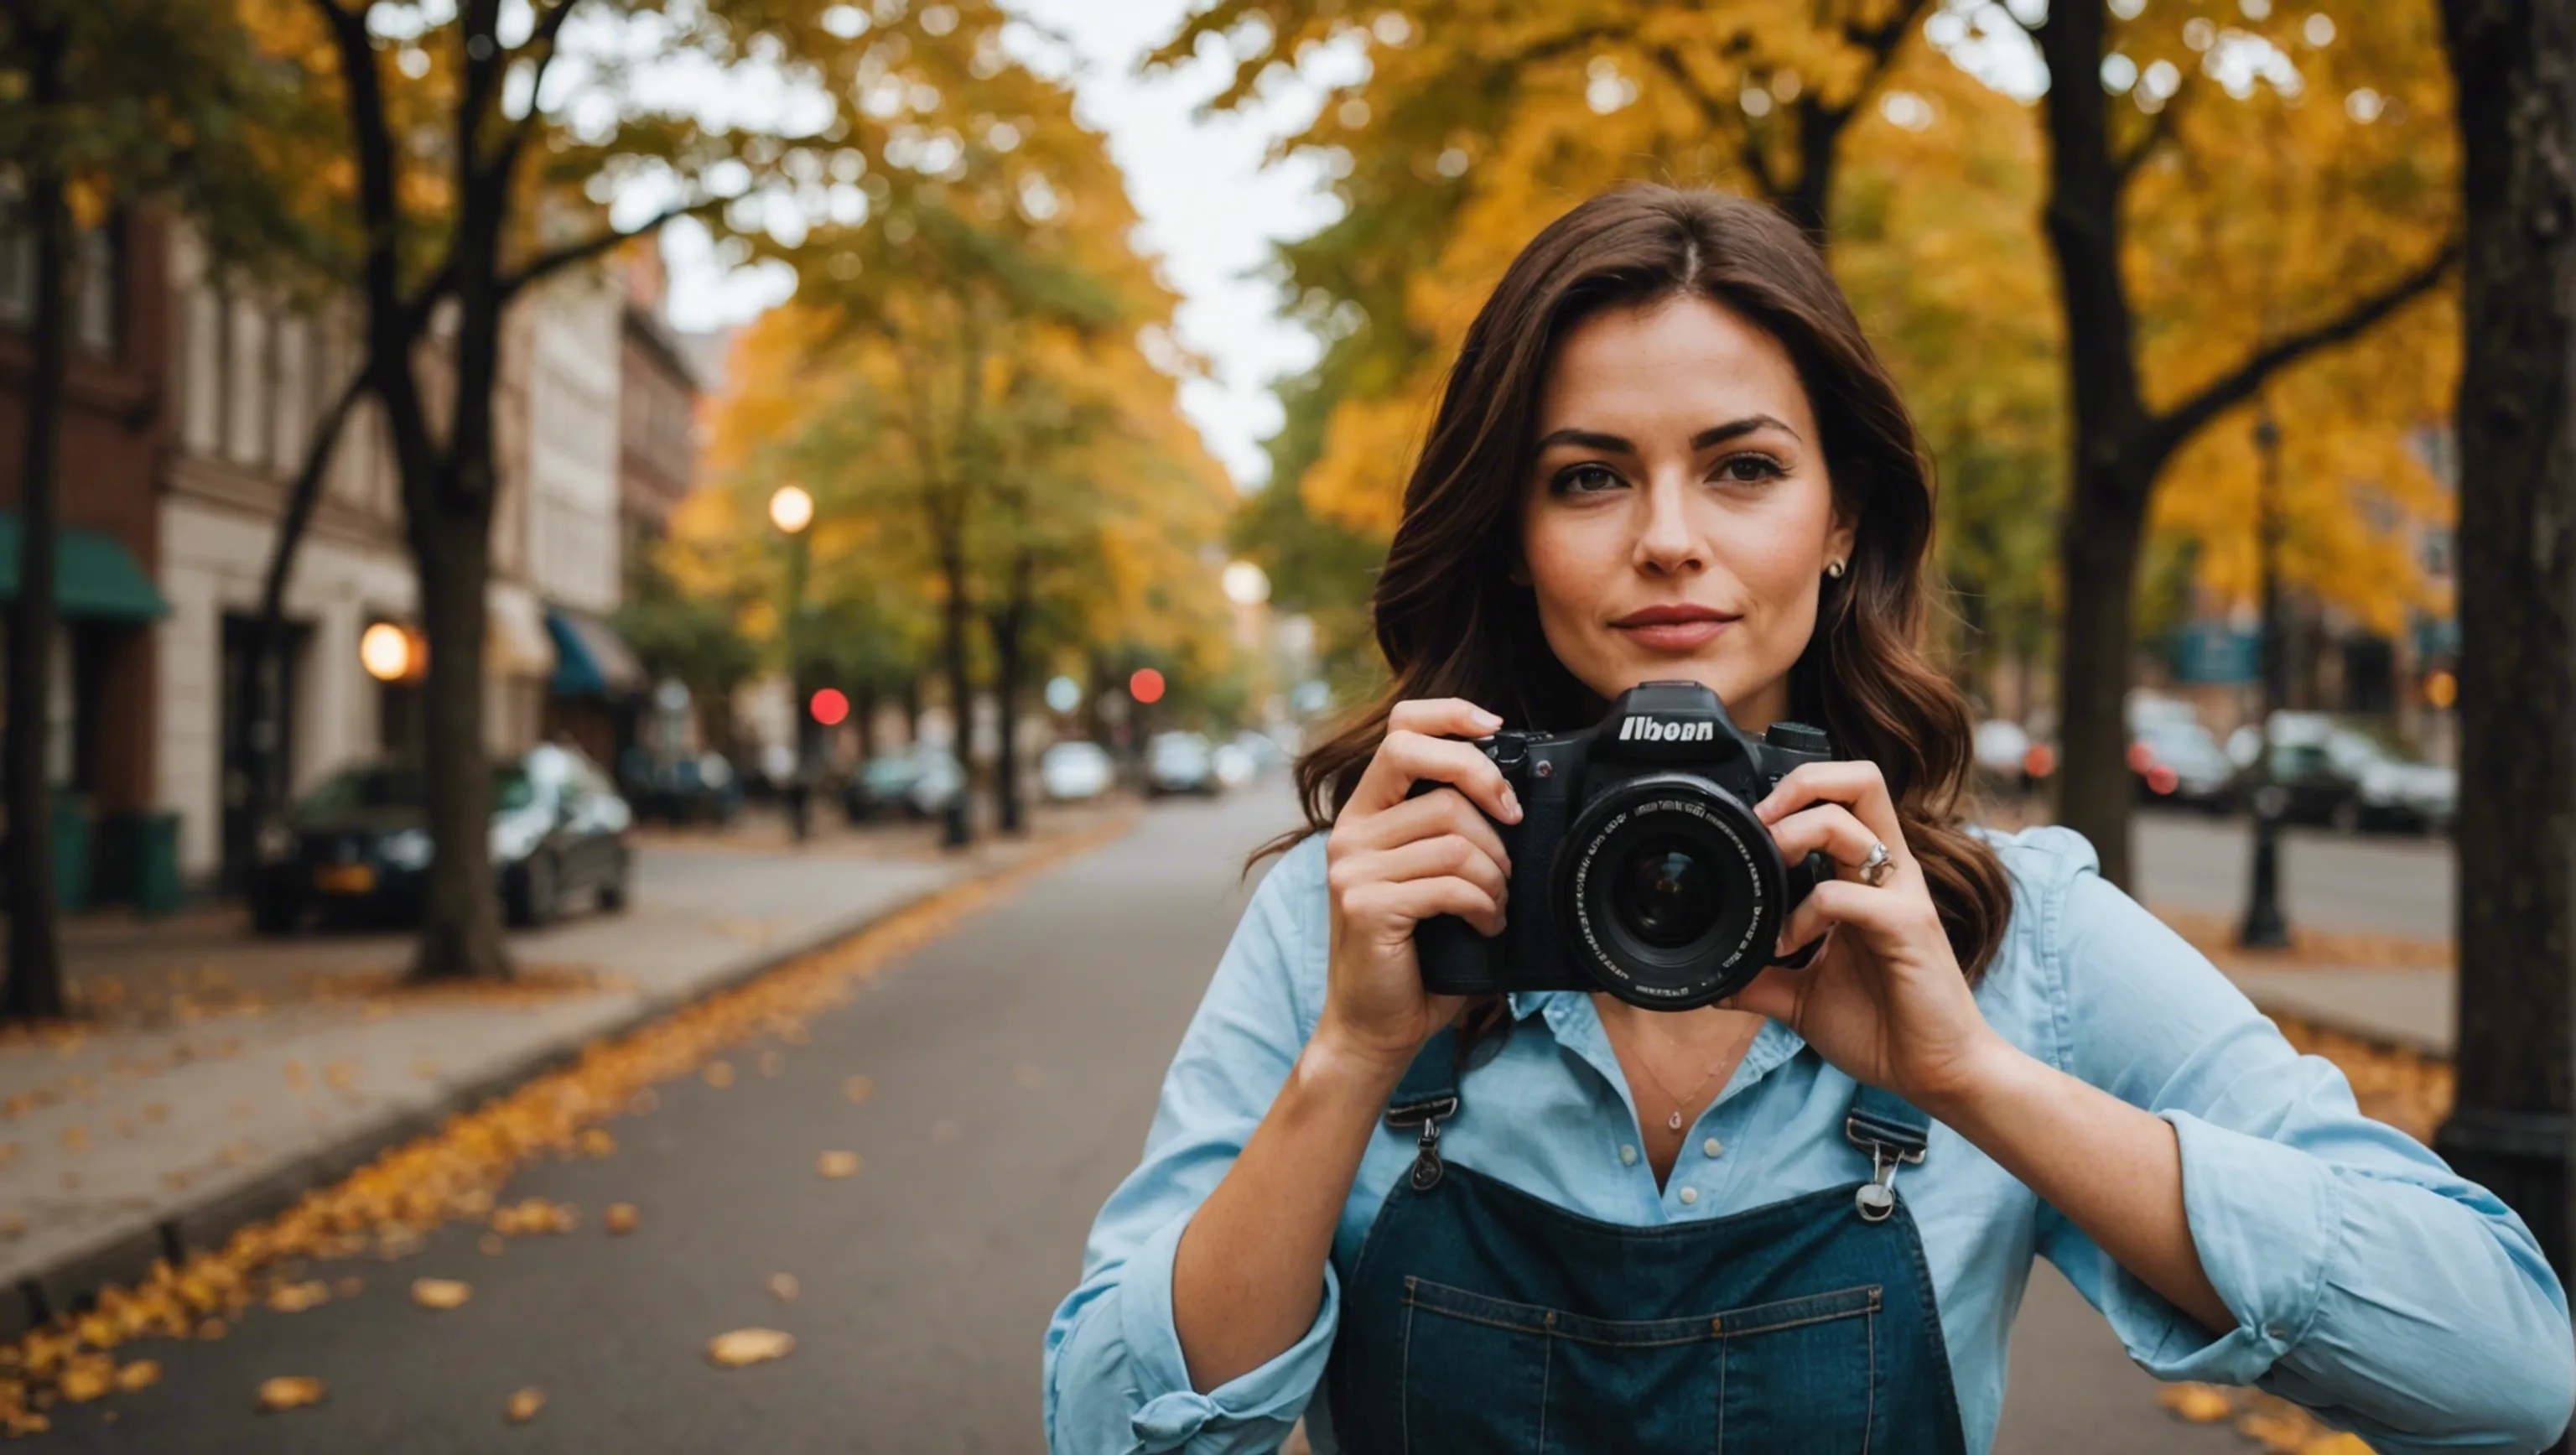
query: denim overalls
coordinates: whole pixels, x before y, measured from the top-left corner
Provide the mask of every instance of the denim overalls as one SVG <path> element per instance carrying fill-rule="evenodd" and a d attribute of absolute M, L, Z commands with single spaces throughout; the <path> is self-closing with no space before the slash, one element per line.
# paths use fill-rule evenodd
<path fill-rule="evenodd" d="M 1578 1216 L 1440 1156 L 1439 1127 L 1460 1108 L 1457 1036 L 1444 1030 L 1413 1061 L 1385 1114 L 1390 1125 L 1420 1129 L 1417 1161 L 1387 1196 L 1348 1279 L 1327 1378 L 1334 1436 L 1347 1455 L 1516 1455 L 1546 1452 L 1809 1452 L 1964 1455 L 1962 1426 L 1921 1242 L 1893 1181 L 1899 1163 L 1921 1161 L 1930 1121 L 1899 1098 L 1861 1087 L 1845 1124 L 1863 1180 L 1697 1224 L 1629 1228 Z"/>

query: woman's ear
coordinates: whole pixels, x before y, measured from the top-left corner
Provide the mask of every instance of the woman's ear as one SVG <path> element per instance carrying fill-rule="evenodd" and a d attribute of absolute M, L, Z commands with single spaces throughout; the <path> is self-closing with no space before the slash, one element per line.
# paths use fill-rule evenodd
<path fill-rule="evenodd" d="M 1826 542 L 1825 560 L 1829 563 L 1840 564 L 1848 563 L 1852 558 L 1857 536 L 1858 513 L 1837 499 Z"/>

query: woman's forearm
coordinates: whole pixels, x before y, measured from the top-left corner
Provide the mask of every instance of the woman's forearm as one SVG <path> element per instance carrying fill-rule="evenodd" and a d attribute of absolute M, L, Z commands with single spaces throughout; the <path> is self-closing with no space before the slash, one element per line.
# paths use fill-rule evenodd
<path fill-rule="evenodd" d="M 2236 1321 L 2206 1275 L 2189 1227 L 2183 1196 L 2181 1153 L 2174 1129 L 2165 1120 L 1999 1042 L 1986 1073 L 1969 1081 L 1957 1095 L 1924 1109 L 1976 1146 L 2068 1219 L 2125 1270 L 2216 1334 L 2232 1328 Z"/>
<path fill-rule="evenodd" d="M 1308 1043 L 1274 1102 L 1219 1185 L 1193 1215 L 1176 1249 L 1172 1283 L 1173 1318 L 1193 1387 L 1204 1394 L 1280 1355 L 1305 1334 L 1315 1318 L 1336 1227 L 1375 1125 L 1404 1068 L 1345 1053 L 1322 1037 Z"/>

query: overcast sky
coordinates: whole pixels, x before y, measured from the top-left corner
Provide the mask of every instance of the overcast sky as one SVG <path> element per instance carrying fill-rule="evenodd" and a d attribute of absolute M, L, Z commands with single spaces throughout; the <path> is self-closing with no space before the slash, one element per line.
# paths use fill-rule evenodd
<path fill-rule="evenodd" d="M 1135 60 L 1179 28 L 1191 0 L 1004 0 L 1011 9 L 1062 35 L 1073 51 L 1034 46 L 1031 58 L 1049 69 L 1069 69 L 1084 124 L 1105 134 L 1145 225 L 1142 243 L 1160 257 L 1168 279 L 1184 298 L 1177 322 L 1182 341 L 1205 358 L 1214 377 L 1185 385 L 1182 405 L 1239 483 L 1259 482 L 1267 466 L 1259 443 L 1281 422 L 1270 380 L 1309 367 L 1318 353 L 1313 336 L 1277 317 L 1275 288 L 1257 276 L 1275 240 L 1303 236 L 1333 218 L 1320 170 L 1305 164 L 1261 165 L 1271 137 L 1302 129 L 1318 104 L 1312 87 L 1271 88 L 1260 107 L 1241 115 L 1197 120 L 1193 108 L 1224 85 L 1227 67 L 1203 60 L 1149 80 L 1136 76 Z M 719 280 L 707 262 L 704 234 L 682 225 L 664 243 L 675 277 L 673 323 L 691 331 L 744 320 L 778 301 L 784 290 L 774 278 L 746 274 Z"/>

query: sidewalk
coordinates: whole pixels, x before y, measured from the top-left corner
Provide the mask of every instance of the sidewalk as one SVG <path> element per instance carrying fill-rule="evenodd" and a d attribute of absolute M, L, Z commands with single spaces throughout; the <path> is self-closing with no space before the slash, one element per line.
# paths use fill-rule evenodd
<path fill-rule="evenodd" d="M 238 914 L 212 910 L 157 923 L 86 921 L 65 936 L 72 994 L 85 1022 L 0 1038 L 0 1336 L 14 1335 L 105 1283 L 138 1277 L 155 1259 L 202 1247 L 573 1050 L 800 953 L 845 938 L 881 916 L 951 885 L 997 873 L 1067 835 L 1110 828 L 1123 810 L 1110 807 L 1043 814 L 1030 837 L 943 856 L 926 828 L 825 833 L 801 852 L 763 820 L 715 835 L 655 834 L 640 842 L 632 906 L 620 915 L 589 913 L 511 939 L 521 976 L 513 985 L 406 988 L 399 983 L 412 946 L 404 932 L 327 933 L 284 941 L 251 937 Z"/>

